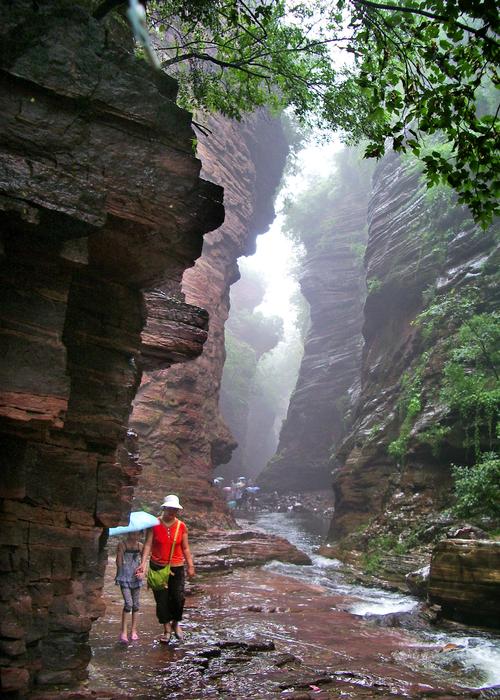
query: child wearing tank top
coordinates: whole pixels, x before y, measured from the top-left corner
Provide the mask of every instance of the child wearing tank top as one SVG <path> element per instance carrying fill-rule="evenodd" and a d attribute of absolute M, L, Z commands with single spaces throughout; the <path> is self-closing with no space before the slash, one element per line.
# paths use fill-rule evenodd
<path fill-rule="evenodd" d="M 115 583 L 120 586 L 124 602 L 121 620 L 121 629 L 119 639 L 121 643 L 127 644 L 129 640 L 128 633 L 128 624 L 129 614 L 131 611 L 131 634 L 130 638 L 133 642 L 138 639 L 137 621 L 139 606 L 140 589 L 144 583 L 143 579 L 136 577 L 135 572 L 142 560 L 143 545 L 139 538 L 142 532 L 131 532 L 118 544 L 116 556 L 116 565 L 117 569 Z"/>

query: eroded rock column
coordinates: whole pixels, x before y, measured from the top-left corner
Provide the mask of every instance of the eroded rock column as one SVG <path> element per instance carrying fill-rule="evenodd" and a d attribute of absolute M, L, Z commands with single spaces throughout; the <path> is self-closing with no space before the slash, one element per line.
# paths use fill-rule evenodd
<path fill-rule="evenodd" d="M 88 634 L 92 621 L 104 612 L 101 591 L 105 560 L 105 528 L 126 522 L 139 467 L 130 459 L 126 435 L 131 402 L 140 381 L 142 357 L 151 365 L 198 355 L 206 334 L 206 312 L 181 303 L 169 305 L 168 348 L 152 343 L 148 333 L 141 337 L 153 296 L 143 297 L 142 289 L 161 286 L 164 296 L 178 293 L 183 272 L 201 252 L 202 234 L 222 223 L 221 189 L 200 179 L 200 162 L 192 155 L 191 115 L 175 107 L 176 83 L 111 44 L 104 28 L 74 3 L 42 4 L 20 1 L 3 8 L 0 82 L 0 216 L 2 224 L 1 274 L 2 296 L 1 312 L 0 425 L 2 444 L 0 499 L 0 668 L 2 692 L 25 693 L 30 686 L 74 682 L 85 677 L 90 654 Z M 155 325 L 152 312 L 147 326 Z"/>
<path fill-rule="evenodd" d="M 183 515 L 189 524 L 202 528 L 217 525 L 230 525 L 233 521 L 219 492 L 212 484 L 214 466 L 228 461 L 236 444 L 223 421 L 218 408 L 220 384 L 225 357 L 224 340 L 224 325 L 229 312 L 229 286 L 238 279 L 237 257 L 254 253 L 256 236 L 266 230 L 274 215 L 272 199 L 283 170 L 287 149 L 280 124 L 262 112 L 253 115 L 241 122 L 213 118 L 207 123 L 212 134 L 200 139 L 198 151 L 203 163 L 203 174 L 224 185 L 226 218 L 223 226 L 205 236 L 202 255 L 193 267 L 185 272 L 182 286 L 186 301 L 207 308 L 210 317 L 209 334 L 202 354 L 197 360 L 162 371 L 145 374 L 135 402 L 131 424 L 139 436 L 140 455 L 143 469 L 136 502 L 156 506 L 168 492 L 178 493 L 185 508 Z"/>
<path fill-rule="evenodd" d="M 317 217 L 333 218 L 336 223 L 325 224 L 326 235 L 307 238 L 305 259 L 300 280 L 301 291 L 310 305 L 310 324 L 304 344 L 304 353 L 296 386 L 291 396 L 286 419 L 283 424 L 276 453 L 258 478 L 258 484 L 267 490 L 286 491 L 306 491 L 329 488 L 331 484 L 332 455 L 344 436 L 349 422 L 348 413 L 360 369 L 362 344 L 362 312 L 365 289 L 363 254 L 366 237 L 366 208 L 371 184 L 369 172 L 360 176 L 327 213 L 318 212 Z"/>

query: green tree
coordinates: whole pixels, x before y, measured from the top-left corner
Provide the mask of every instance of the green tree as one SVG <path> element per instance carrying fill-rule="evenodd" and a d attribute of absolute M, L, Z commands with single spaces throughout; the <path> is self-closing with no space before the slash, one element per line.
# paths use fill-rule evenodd
<path fill-rule="evenodd" d="M 258 106 L 267 105 L 278 111 L 290 106 L 300 120 L 345 133 L 353 140 L 368 139 L 366 156 L 381 157 L 388 140 L 396 151 L 410 151 L 422 158 L 429 185 L 445 181 L 457 191 L 460 202 L 469 206 L 476 220 L 486 226 L 499 209 L 498 101 L 493 92 L 498 86 L 499 40 L 499 17 L 495 0 L 415 0 L 384 2 L 369 0 L 311 0 L 307 2 L 223 0 L 160 0 L 148 2 L 148 20 L 163 67 L 180 81 L 180 101 L 190 108 L 219 112 L 237 118 Z M 124 0 L 105 0 L 97 5 L 94 14 L 99 19 L 114 7 L 124 4 Z M 421 156 L 422 146 L 437 133 L 449 150 L 434 149 Z"/>
<path fill-rule="evenodd" d="M 231 311 L 226 326 L 238 340 L 247 344 L 252 348 L 258 361 L 260 357 L 276 346 L 283 337 L 283 320 L 275 316 L 266 316 L 255 309 L 263 300 L 265 292 L 265 283 L 257 272 L 245 266 L 244 261 L 241 265 L 243 276 L 231 287 Z"/>
<path fill-rule="evenodd" d="M 496 453 L 490 452 L 483 455 L 477 464 L 472 467 L 464 466 L 456 466 L 452 469 L 455 482 L 455 492 L 456 502 L 453 509 L 458 516 L 465 517 L 484 516 L 500 518 L 500 459 Z"/>
<path fill-rule="evenodd" d="M 252 384 L 255 374 L 257 366 L 257 361 L 255 352 L 248 343 L 237 338 L 229 330 L 226 334 L 226 341 L 225 345 L 226 353 L 226 359 L 224 365 L 224 380 L 231 389 L 230 394 L 233 411 L 238 414 L 242 410 L 246 411 L 247 406 Z"/>

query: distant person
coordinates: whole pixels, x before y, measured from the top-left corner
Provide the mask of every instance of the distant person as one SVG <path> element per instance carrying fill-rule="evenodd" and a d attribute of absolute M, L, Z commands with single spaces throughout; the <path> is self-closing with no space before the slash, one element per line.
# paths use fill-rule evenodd
<path fill-rule="evenodd" d="M 115 583 L 120 586 L 124 602 L 121 620 L 120 642 L 125 644 L 129 642 L 128 629 L 129 612 L 131 615 L 131 633 L 130 638 L 133 642 L 138 639 L 137 621 L 139 606 L 140 589 L 145 582 L 135 574 L 142 561 L 143 544 L 140 540 L 141 532 L 129 532 L 124 539 L 118 543 L 116 557 L 116 571 Z"/>
<path fill-rule="evenodd" d="M 161 506 L 160 524 L 149 529 L 145 543 L 141 565 L 137 568 L 136 575 L 142 578 L 145 576 L 146 565 L 149 559 L 149 567 L 153 570 L 158 571 L 171 563 L 171 574 L 165 587 L 153 591 L 156 603 L 156 614 L 159 622 L 163 627 L 163 634 L 159 637 L 159 642 L 170 643 L 173 634 L 179 641 L 184 637 L 180 624 L 183 614 L 185 598 L 185 575 L 184 564 L 187 563 L 187 573 L 189 577 L 195 576 L 195 571 L 188 541 L 188 533 L 186 525 L 176 517 L 179 511 L 183 510 L 177 495 L 172 494 L 167 496 Z"/>
<path fill-rule="evenodd" d="M 249 501 L 250 495 L 250 493 L 246 487 L 241 488 L 241 495 L 239 501 L 239 508 L 244 510 L 247 506 Z"/>

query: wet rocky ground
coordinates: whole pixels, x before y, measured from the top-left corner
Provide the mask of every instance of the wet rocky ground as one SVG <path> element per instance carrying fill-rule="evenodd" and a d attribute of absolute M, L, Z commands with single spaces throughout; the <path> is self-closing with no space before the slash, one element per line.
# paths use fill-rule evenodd
<path fill-rule="evenodd" d="M 114 564 L 110 558 L 105 587 L 107 615 L 97 622 L 92 631 L 93 656 L 89 683 L 77 692 L 53 695 L 58 698 L 115 698 L 200 700 L 204 698 L 224 698 L 238 700 L 266 698 L 290 698 L 294 700 L 338 698 L 486 698 L 491 691 L 466 689 L 453 685 L 448 679 L 425 669 L 437 653 L 450 654 L 451 667 L 453 651 L 421 643 L 404 629 L 386 628 L 347 612 L 349 600 L 346 596 L 329 594 L 322 587 L 274 573 L 259 566 L 270 557 L 304 564 L 302 555 L 284 540 L 246 531 L 213 534 L 191 544 L 199 572 L 189 585 L 184 624 L 185 636 L 184 642 L 166 645 L 159 642 L 160 627 L 156 621 L 152 593 L 143 589 L 140 619 L 140 639 L 126 646 L 117 642 L 122 604 L 120 590 L 113 584 Z"/>

